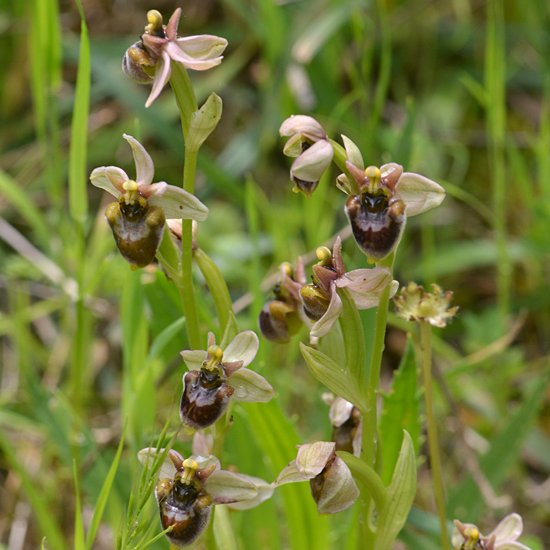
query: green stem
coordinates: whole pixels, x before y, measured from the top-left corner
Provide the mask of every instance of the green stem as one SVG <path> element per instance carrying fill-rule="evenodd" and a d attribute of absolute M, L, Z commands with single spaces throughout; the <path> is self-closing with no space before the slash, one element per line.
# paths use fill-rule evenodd
<path fill-rule="evenodd" d="M 422 357 L 422 369 L 423 373 L 425 406 L 427 422 L 429 451 L 430 453 L 430 463 L 433 481 L 433 485 L 436 504 L 440 527 L 442 548 L 444 550 L 450 550 L 450 546 L 448 537 L 445 504 L 445 500 L 442 475 L 440 452 L 437 429 L 433 407 L 433 399 L 432 376 L 431 369 L 432 365 L 431 338 L 431 326 L 425 322 L 420 322 L 420 337 Z"/>
<path fill-rule="evenodd" d="M 391 289 L 391 282 L 383 291 L 377 308 L 374 338 L 368 377 L 366 392 L 366 414 L 364 415 L 362 439 L 363 443 L 362 458 L 369 466 L 374 466 L 376 457 L 377 439 L 377 395 L 380 378 L 380 373 L 382 360 L 382 356 L 385 345 L 385 339 L 388 309 Z M 379 266 L 389 268 L 391 273 L 395 256 L 395 250 L 386 258 L 379 262 Z"/>
<path fill-rule="evenodd" d="M 192 269 L 193 261 L 193 253 L 192 220 L 182 220 L 182 262 L 181 266 L 182 270 L 182 285 L 181 290 L 188 337 L 190 345 L 194 349 L 201 349 L 201 342 L 200 333 L 194 290 Z M 191 193 L 194 193 L 194 186 L 198 153 L 190 150 L 186 148 L 185 153 L 184 178 L 184 189 Z"/>
<path fill-rule="evenodd" d="M 182 245 L 181 284 L 180 291 L 182 298 L 184 314 L 186 318 L 186 328 L 190 346 L 195 349 L 200 349 L 201 345 L 200 331 L 193 284 L 192 267 L 193 258 L 192 241 L 192 220 L 182 220 Z M 197 109 L 197 103 L 194 91 L 187 71 L 177 63 L 172 63 L 171 85 L 175 95 L 181 118 L 181 122 L 184 139 L 187 142 L 192 115 Z M 190 193 L 194 193 L 197 160 L 198 152 L 185 147 L 183 182 L 183 188 Z"/>

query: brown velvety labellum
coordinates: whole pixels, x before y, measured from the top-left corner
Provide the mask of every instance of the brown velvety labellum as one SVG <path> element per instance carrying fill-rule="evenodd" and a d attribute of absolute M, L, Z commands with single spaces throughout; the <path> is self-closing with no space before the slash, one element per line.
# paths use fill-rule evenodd
<path fill-rule="evenodd" d="M 210 379 L 208 371 L 203 370 L 199 371 L 189 371 L 184 377 L 184 382 L 185 386 L 180 405 L 180 416 L 183 423 L 195 429 L 202 429 L 211 425 L 222 415 L 226 408 L 230 398 L 234 392 L 234 389 L 226 384 L 223 380 L 219 379 L 217 383 Z"/>
<path fill-rule="evenodd" d="M 149 264 L 154 260 L 163 232 L 165 224 L 165 216 L 161 208 L 154 206 L 145 206 L 137 202 L 129 206 L 123 202 L 111 203 L 107 208 L 105 214 L 110 226 L 118 248 L 123 257 L 132 264 L 139 267 L 143 267 Z"/>
<path fill-rule="evenodd" d="M 368 257 L 379 260 L 387 256 L 398 243 L 405 224 L 404 206 L 401 200 L 395 199 L 390 203 L 384 195 L 371 195 L 366 193 L 362 195 L 349 196 L 345 209 L 351 225 L 354 237 L 358 245 Z"/>
<path fill-rule="evenodd" d="M 159 501 L 159 510 L 162 529 L 173 528 L 166 536 L 175 547 L 182 547 L 192 543 L 204 530 L 208 522 L 210 514 L 212 501 L 208 495 L 199 493 L 195 485 L 185 484 L 176 479 L 170 492 L 165 498 Z"/>

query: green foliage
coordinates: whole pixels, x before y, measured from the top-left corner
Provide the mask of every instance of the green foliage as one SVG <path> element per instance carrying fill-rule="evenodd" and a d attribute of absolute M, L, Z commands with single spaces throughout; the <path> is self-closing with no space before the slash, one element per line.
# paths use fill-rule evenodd
<path fill-rule="evenodd" d="M 398 369 L 394 375 L 391 389 L 384 395 L 382 412 L 380 421 L 381 445 L 381 460 L 382 464 L 381 477 L 384 483 L 388 483 L 392 478 L 395 465 L 398 459 L 403 440 L 404 429 L 409 434 L 417 456 L 420 446 L 421 425 L 420 418 L 419 393 L 417 389 L 417 380 L 418 376 L 413 345 L 409 337 L 406 349 Z"/>
<path fill-rule="evenodd" d="M 397 161 L 444 184 L 448 197 L 431 216 L 410 219 L 396 259 L 395 278 L 451 288 L 462 311 L 452 325 L 434 336 L 434 364 L 441 373 L 435 402 L 445 460 L 449 519 L 478 522 L 486 534 L 502 516 L 473 482 L 464 454 L 471 445 L 483 476 L 496 493 L 508 495 L 531 533 L 521 542 L 540 549 L 548 528 L 547 507 L 536 488 L 550 474 L 547 363 L 550 319 L 548 291 L 550 188 L 550 79 L 549 14 L 545 2 L 486 2 L 486 12 L 467 2 L 406 2 L 227 0 L 183 5 L 182 34 L 217 33 L 231 42 L 222 64 L 211 72 L 190 74 L 200 106 L 213 90 L 224 101 L 224 115 L 199 152 L 196 193 L 210 208 L 210 219 L 199 226 L 194 283 L 201 298 L 197 306 L 201 346 L 209 329 L 220 336 L 237 329 L 233 306 L 241 329 L 257 329 L 257 316 L 271 290 L 265 276 L 301 254 L 309 264 L 313 250 L 346 226 L 342 194 L 333 187 L 334 173 L 325 175 L 313 197 L 293 196 L 277 130 L 285 116 L 300 112 L 314 114 L 336 141 L 342 132 L 358 143 L 368 165 Z M 176 268 L 166 274 L 155 268 L 134 272 L 119 258 L 103 216 L 106 196 L 88 184 L 87 173 L 95 166 L 118 165 L 132 173 L 132 159 L 120 140 L 123 131 L 138 134 L 154 157 L 159 180 L 177 184 L 182 177 L 183 145 L 176 102 L 168 89 L 149 110 L 143 107 L 149 90 L 125 79 L 119 70 L 122 53 L 142 32 L 145 14 L 133 5 L 123 11 L 106 3 L 87 3 L 84 15 L 73 2 L 0 0 L 0 422 L 0 546 L 7 547 L 15 526 L 25 526 L 22 548 L 167 548 L 153 495 L 159 463 L 143 469 L 134 452 L 158 439 L 161 446 L 179 427 L 177 412 L 183 369 L 178 352 L 190 348 L 180 295 L 174 284 L 181 256 L 166 233 L 161 251 Z M 260 369 L 279 394 L 275 403 L 236 405 L 224 444 L 224 464 L 271 481 L 295 457 L 297 443 L 331 437 L 326 408 L 319 405 L 320 377 L 334 391 L 358 402 L 374 331 L 374 312 L 356 313 L 344 297 L 344 317 L 318 347 L 308 344 L 305 330 L 284 346 L 263 342 L 254 368 Z M 222 511 L 215 515 L 238 548 L 355 548 L 361 544 L 356 510 L 328 519 L 317 514 L 307 483 L 283 486 L 269 502 L 247 512 Z M 391 493 L 411 503 L 414 456 L 421 443 L 416 374 L 411 348 L 401 336 L 407 325 L 391 318 L 382 373 L 383 402 L 377 474 Z M 431 549 L 438 532 L 425 465 L 420 463 L 416 502 L 399 537 L 409 549 Z M 405 519 L 403 509 L 385 507 L 388 542 Z M 347 268 L 366 267 L 365 258 L 343 235 Z M 173 443 L 190 453 L 190 438 L 180 430 Z M 194 105 L 179 98 L 191 116 Z M 179 4 L 154 6 L 168 12 Z"/>

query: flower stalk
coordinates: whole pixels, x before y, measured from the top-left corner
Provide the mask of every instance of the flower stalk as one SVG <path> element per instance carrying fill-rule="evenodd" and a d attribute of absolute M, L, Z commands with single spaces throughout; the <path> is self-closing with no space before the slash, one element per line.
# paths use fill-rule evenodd
<path fill-rule="evenodd" d="M 180 115 L 183 135 L 186 146 L 184 152 L 183 189 L 191 193 L 194 193 L 198 152 L 187 147 L 192 116 L 197 109 L 197 101 L 188 72 L 177 63 L 173 62 L 172 67 L 171 86 L 174 92 Z M 193 255 L 192 244 L 192 220 L 182 220 L 182 239 L 181 286 L 180 290 L 186 322 L 186 328 L 190 346 L 194 348 L 200 347 L 201 337 L 195 298 L 192 270 Z"/>
<path fill-rule="evenodd" d="M 442 550 L 451 550 L 447 529 L 447 525 L 444 490 L 437 428 L 433 404 L 432 364 L 431 331 L 431 325 L 424 320 L 419 323 L 420 329 L 420 341 L 422 357 L 422 369 L 423 375 L 425 408 L 427 423 L 429 452 L 430 456 L 430 462 L 436 505 L 440 528 Z"/>

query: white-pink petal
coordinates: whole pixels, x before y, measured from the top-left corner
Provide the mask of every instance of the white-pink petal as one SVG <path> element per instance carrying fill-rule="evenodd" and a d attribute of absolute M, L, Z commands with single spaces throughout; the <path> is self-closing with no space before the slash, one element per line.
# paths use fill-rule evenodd
<path fill-rule="evenodd" d="M 129 180 L 128 175 L 120 168 L 112 166 L 94 168 L 90 176 L 91 184 L 106 191 L 115 197 L 118 198 L 124 193 L 123 184 Z"/>
<path fill-rule="evenodd" d="M 319 180 L 332 161 L 333 153 L 333 149 L 330 143 L 325 140 L 320 140 L 315 143 L 300 155 L 293 163 L 291 167 L 291 172 L 292 176 L 301 180 L 309 182 L 319 181 Z"/>
<path fill-rule="evenodd" d="M 421 175 L 414 173 L 406 172 L 401 175 L 398 181 L 395 192 L 396 197 L 404 201 L 406 208 L 406 213 L 407 217 L 414 216 L 436 207 L 441 204 L 445 197 L 445 191 L 443 187 L 437 183 Z"/>
<path fill-rule="evenodd" d="M 170 78 L 171 72 L 170 61 L 170 57 L 164 49 L 155 67 L 155 74 L 150 94 L 144 106 L 147 108 L 155 101 Z"/>
<path fill-rule="evenodd" d="M 242 367 L 248 366 L 252 361 L 256 355 L 259 348 L 259 340 L 257 336 L 253 331 L 250 330 L 238 333 L 225 349 L 223 353 L 223 362 L 231 362 L 242 361 Z"/>
<path fill-rule="evenodd" d="M 127 134 L 123 134 L 123 138 L 128 142 L 131 147 L 136 169 L 136 182 L 140 193 L 142 192 L 142 188 L 149 186 L 152 182 L 154 173 L 154 165 L 150 156 L 142 145 L 132 136 Z"/>
<path fill-rule="evenodd" d="M 193 35 L 195 36 L 190 36 L 178 38 L 175 42 L 178 44 L 180 50 L 191 57 L 196 60 L 211 60 L 220 56 L 228 45 L 227 39 L 213 35 Z"/>
<path fill-rule="evenodd" d="M 320 123 L 312 117 L 305 115 L 293 115 L 286 119 L 281 125 L 279 131 L 280 135 L 286 137 L 292 136 L 300 133 L 314 142 L 326 138 L 326 133 Z"/>
<path fill-rule="evenodd" d="M 501 541 L 514 541 L 519 538 L 523 530 L 523 521 L 521 516 L 516 513 L 511 513 L 500 521 L 493 531 L 487 536 L 489 538 L 494 535 L 497 543 Z"/>
<path fill-rule="evenodd" d="M 336 286 L 340 288 L 348 288 L 356 305 L 360 309 L 366 309 L 374 307 L 378 305 L 381 294 L 388 284 L 392 283 L 391 273 L 386 268 L 374 268 L 372 269 L 359 269 L 346 273 L 335 282 Z M 397 289 L 395 285 L 392 285 L 393 296 Z"/>
<path fill-rule="evenodd" d="M 185 350 L 180 353 L 189 371 L 190 370 L 200 370 L 204 361 L 205 361 L 208 353 L 204 350 Z"/>
<path fill-rule="evenodd" d="M 197 59 L 190 55 L 180 48 L 178 42 L 169 42 L 166 46 L 163 55 L 166 53 L 171 59 L 182 64 L 186 68 L 200 71 L 209 69 L 220 64 L 223 58 L 224 57 L 220 56 L 208 59 Z"/>
<path fill-rule="evenodd" d="M 331 299 L 326 312 L 319 320 L 314 323 L 310 331 L 310 336 L 317 338 L 324 336 L 328 333 L 339 316 L 342 310 L 342 302 L 334 286 L 331 286 Z"/>
<path fill-rule="evenodd" d="M 238 401 L 245 402 L 269 402 L 275 394 L 273 388 L 265 378 L 253 370 L 245 368 L 242 368 L 233 373 L 227 380 L 227 384 L 235 389 L 232 398 Z"/>
<path fill-rule="evenodd" d="M 296 466 L 307 479 L 311 479 L 320 474 L 333 454 L 335 449 L 335 442 L 318 441 L 311 444 L 300 445 L 296 459 Z"/>
<path fill-rule="evenodd" d="M 148 203 L 154 206 L 158 206 L 162 208 L 167 219 L 192 219 L 198 221 L 204 221 L 208 215 L 208 208 L 196 197 L 192 194 L 179 187 L 169 185 L 164 182 L 158 182 L 149 187 L 150 194 L 148 198 Z"/>

